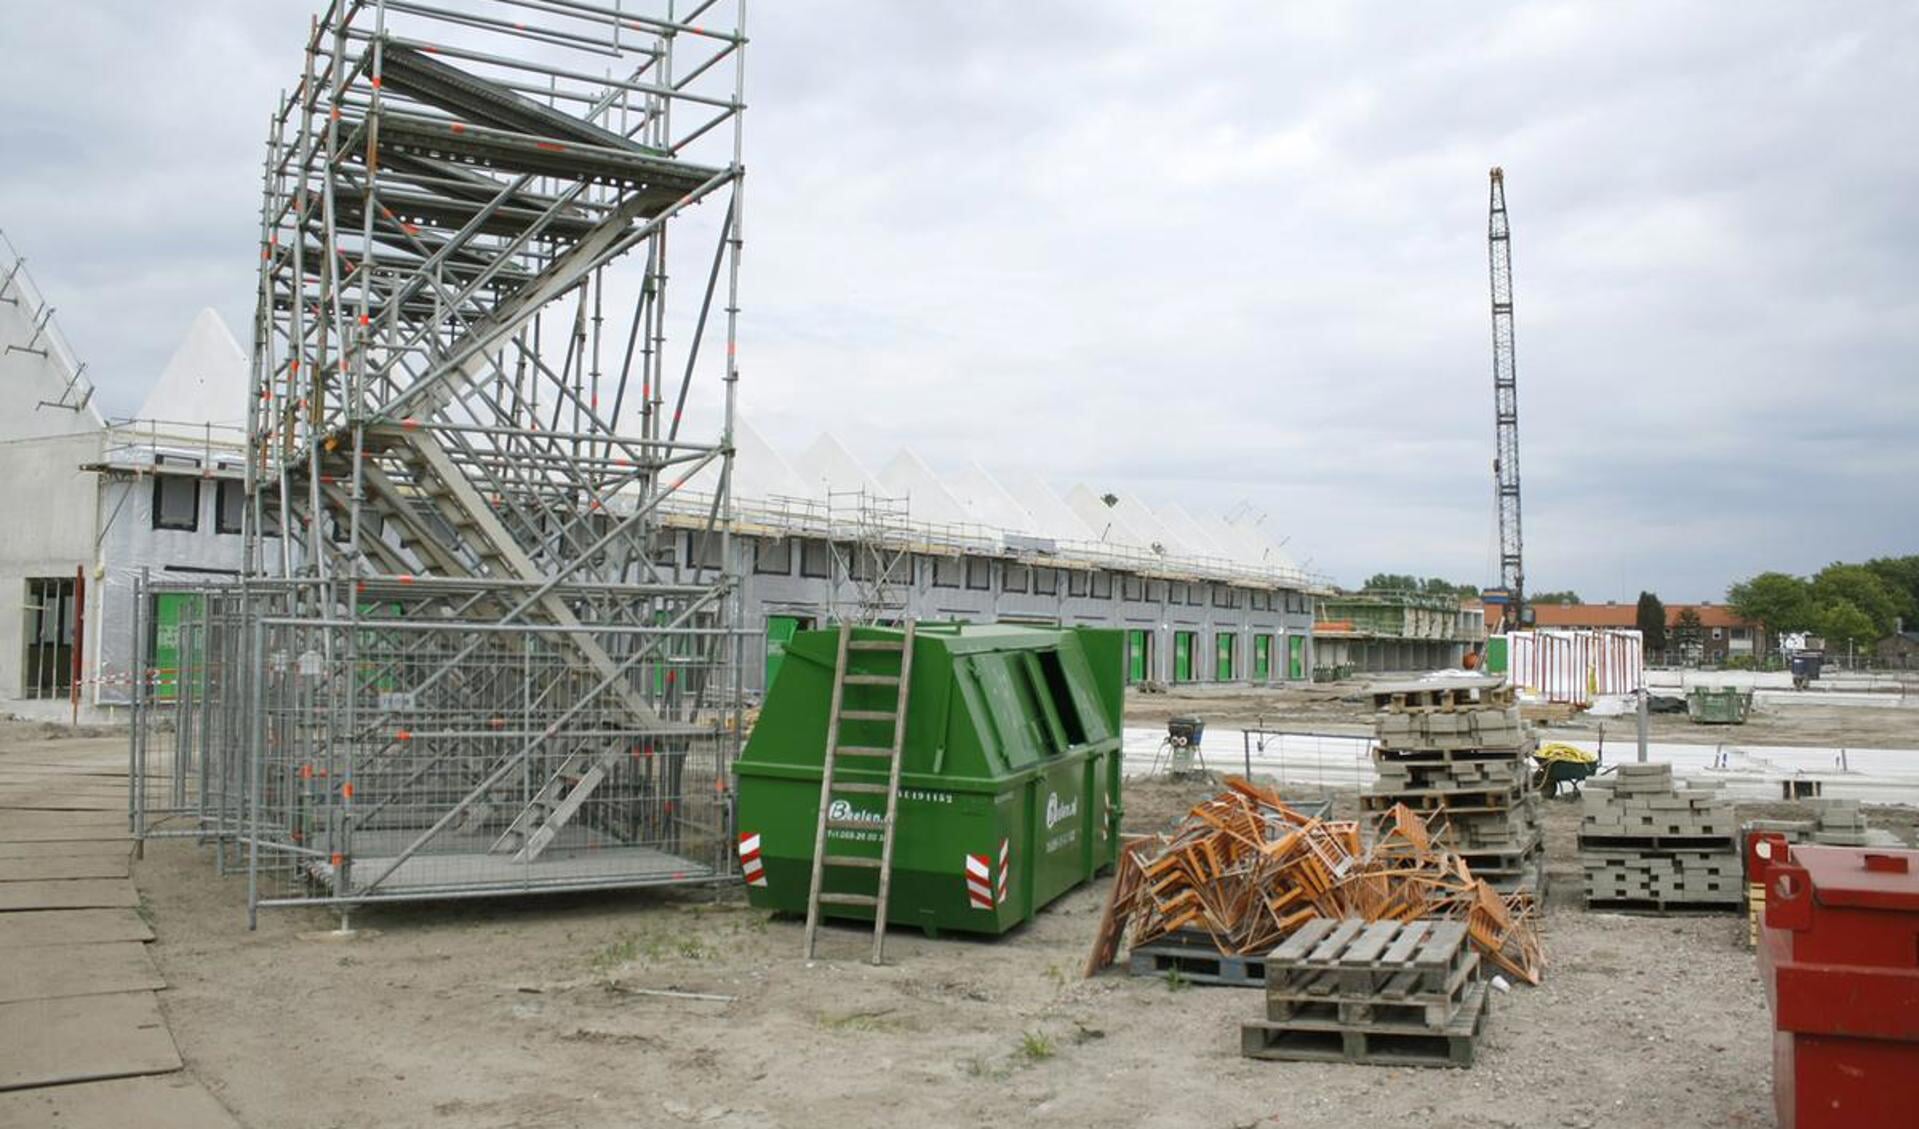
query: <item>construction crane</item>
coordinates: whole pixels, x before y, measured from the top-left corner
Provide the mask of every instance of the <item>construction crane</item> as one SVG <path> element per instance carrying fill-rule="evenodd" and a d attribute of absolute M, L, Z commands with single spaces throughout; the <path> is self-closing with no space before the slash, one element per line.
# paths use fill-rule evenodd
<path fill-rule="evenodd" d="M 1488 236 L 1491 294 L 1496 445 L 1494 468 L 1499 525 L 1501 581 L 1508 598 L 1507 625 L 1522 628 L 1526 622 L 1522 546 L 1518 421 L 1510 235 L 1501 167 L 1491 168 Z"/>

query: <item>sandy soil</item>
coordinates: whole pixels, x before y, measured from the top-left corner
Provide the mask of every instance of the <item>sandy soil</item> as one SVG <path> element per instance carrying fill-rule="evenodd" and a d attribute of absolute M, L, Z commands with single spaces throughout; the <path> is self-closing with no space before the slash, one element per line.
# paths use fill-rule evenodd
<path fill-rule="evenodd" d="M 187 1063 L 247 1124 L 285 1126 L 811 1125 L 1018 1124 L 1047 1119 L 1075 1125 L 1326 1125 L 1362 1109 L 1370 1123 L 1439 1126 L 1767 1126 L 1769 1023 L 1739 917 L 1663 918 L 1587 914 L 1577 907 L 1570 803 L 1548 809 L 1555 879 L 1546 925 L 1551 965 L 1544 986 L 1501 995 L 1477 1068 L 1464 1072 L 1256 1062 L 1237 1055 L 1237 1025 L 1261 1009 L 1256 991 L 1168 986 L 1112 972 L 1090 981 L 1077 979 L 1104 890 L 1085 887 L 998 942 L 894 936 L 887 968 L 862 964 L 863 931 L 832 929 L 824 961 L 800 961 L 800 924 L 748 909 L 734 891 L 448 904 L 360 913 L 356 940 L 330 940 L 331 916 L 309 911 L 266 912 L 258 933 L 245 932 L 241 884 L 215 878 L 194 846 L 154 843 L 135 872 L 160 939 L 153 950 L 171 986 L 162 999 Z M 1208 787 L 1198 782 L 1139 786 L 1128 796 L 1129 825 L 1144 831 L 1172 819 Z M 639 994 L 639 988 L 733 996 L 716 1002 Z"/>
<path fill-rule="evenodd" d="M 170 986 L 161 1001 L 187 1064 L 247 1125 L 288 1127 L 1023 1124 L 1131 1126 L 1375 1125 L 1629 1127 L 1770 1125 L 1770 1029 L 1742 916 L 1640 917 L 1587 913 L 1578 905 L 1574 804 L 1546 805 L 1553 884 L 1544 920 L 1550 964 L 1544 986 L 1501 994 L 1474 1070 L 1446 1071 L 1252 1061 L 1238 1055 L 1238 1024 L 1262 1010 L 1257 991 L 1168 985 L 1112 971 L 1090 981 L 1077 978 L 1104 899 L 1104 883 L 1076 890 L 1021 929 L 995 942 L 894 934 L 886 968 L 863 964 L 865 931 L 831 928 L 822 961 L 802 962 L 799 922 L 748 909 L 737 890 L 552 897 L 388 908 L 356 914 L 353 940 L 333 938 L 334 917 L 317 911 L 263 911 L 259 932 L 245 930 L 243 882 L 215 877 L 205 851 L 185 842 L 153 842 L 134 873 L 158 939 L 151 950 Z M 1125 805 L 1131 830 L 1160 829 L 1212 788 L 1193 782 L 1130 785 Z M 1874 810 L 1874 822 L 1911 836 L 1914 812 Z M 1749 814 L 1804 815 L 1801 805 L 1769 804 Z M 719 1001 L 644 994 L 652 990 L 711 994 Z M 1339 796 L 1336 812 L 1351 814 L 1355 798 Z"/>

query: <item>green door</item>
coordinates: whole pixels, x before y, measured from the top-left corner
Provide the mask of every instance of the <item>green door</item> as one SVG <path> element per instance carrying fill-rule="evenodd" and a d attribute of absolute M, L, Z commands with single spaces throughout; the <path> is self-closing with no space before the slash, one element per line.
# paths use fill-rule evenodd
<path fill-rule="evenodd" d="M 1269 635 L 1261 634 L 1254 637 L 1253 669 L 1252 674 L 1253 680 L 1259 682 L 1271 681 L 1271 642 L 1273 638 Z"/>
<path fill-rule="evenodd" d="M 767 620 L 766 639 L 766 660 L 764 688 L 770 689 L 784 657 L 787 646 L 801 626 L 801 621 L 798 617 L 786 616 L 769 616 Z"/>
<path fill-rule="evenodd" d="M 182 652 L 181 625 L 198 617 L 199 597 L 191 593 L 158 593 L 154 595 L 153 616 L 153 645 L 149 665 L 154 675 L 149 694 L 155 700 L 177 700 L 183 669 L 193 657 Z"/>
<path fill-rule="evenodd" d="M 1216 635 L 1216 680 L 1221 682 L 1230 681 L 1235 677 L 1234 665 L 1236 638 L 1234 633 L 1221 632 Z"/>
<path fill-rule="evenodd" d="M 1129 630 L 1127 634 L 1128 658 L 1128 682 L 1133 683 L 1144 682 L 1148 676 L 1148 632 L 1144 630 Z"/>
<path fill-rule="evenodd" d="M 1299 635 L 1289 635 L 1287 639 L 1288 649 L 1288 678 L 1297 681 L 1306 678 L 1304 660 L 1304 637 Z"/>
<path fill-rule="evenodd" d="M 1175 649 L 1174 682 L 1181 683 L 1192 681 L 1192 664 L 1194 645 L 1194 632 L 1175 632 Z"/>

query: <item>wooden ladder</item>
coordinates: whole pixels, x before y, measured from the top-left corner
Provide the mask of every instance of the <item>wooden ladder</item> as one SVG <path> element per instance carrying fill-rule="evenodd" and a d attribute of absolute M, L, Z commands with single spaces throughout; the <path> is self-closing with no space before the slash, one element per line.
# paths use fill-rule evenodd
<path fill-rule="evenodd" d="M 854 640 L 851 623 L 841 623 L 831 701 L 804 934 L 806 959 L 813 959 L 822 905 L 872 906 L 874 913 L 872 964 L 882 963 L 896 828 L 903 745 L 916 623 L 907 619 L 900 640 Z M 831 815 L 832 795 L 837 793 L 885 795 L 881 853 L 878 859 L 856 855 L 828 855 L 826 846 L 829 830 L 871 830 L 871 822 L 854 819 L 836 819 Z M 828 867 L 878 870 L 877 895 L 823 892 L 823 878 Z M 842 721 L 893 721 L 891 747 L 840 745 Z M 887 784 L 835 780 L 835 772 L 841 756 L 888 760 Z M 892 686 L 896 700 L 891 710 L 844 708 L 846 686 Z M 899 674 L 848 674 L 850 652 L 891 652 L 900 654 Z"/>

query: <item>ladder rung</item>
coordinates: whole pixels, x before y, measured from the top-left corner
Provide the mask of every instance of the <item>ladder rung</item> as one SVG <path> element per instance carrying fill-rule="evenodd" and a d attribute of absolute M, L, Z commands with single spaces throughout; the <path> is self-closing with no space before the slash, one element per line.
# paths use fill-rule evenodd
<path fill-rule="evenodd" d="M 821 892 L 818 900 L 823 904 L 862 906 L 877 906 L 877 898 L 873 895 L 850 893 L 839 893 Z"/>
<path fill-rule="evenodd" d="M 847 685 L 897 686 L 900 680 L 898 676 L 894 675 L 849 674 L 843 680 Z"/>
<path fill-rule="evenodd" d="M 848 643 L 849 650 L 856 651 L 879 652 L 892 652 L 897 653 L 903 651 L 903 646 L 901 642 L 896 640 L 853 640 Z"/>
<path fill-rule="evenodd" d="M 848 709 L 841 712 L 840 717 L 843 720 L 870 721 L 889 721 L 895 719 L 897 712 L 893 710 L 854 710 Z"/>
<path fill-rule="evenodd" d="M 882 758 L 890 758 L 894 755 L 892 749 L 884 747 L 854 746 L 839 746 L 836 751 L 836 755 Z"/>
<path fill-rule="evenodd" d="M 835 782 L 832 787 L 833 791 L 860 794 L 868 794 L 885 795 L 889 790 L 887 785 L 878 783 L 848 782 L 843 783 Z"/>
<path fill-rule="evenodd" d="M 853 868 L 878 869 L 881 865 L 881 860 L 876 857 L 833 855 L 827 855 L 822 858 L 826 865 Z"/>

